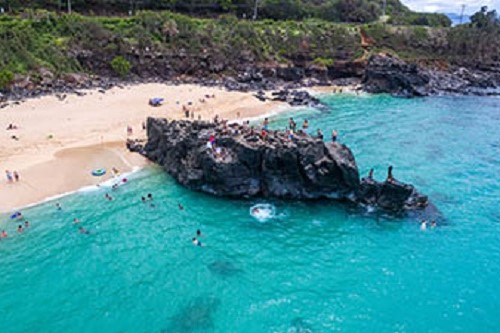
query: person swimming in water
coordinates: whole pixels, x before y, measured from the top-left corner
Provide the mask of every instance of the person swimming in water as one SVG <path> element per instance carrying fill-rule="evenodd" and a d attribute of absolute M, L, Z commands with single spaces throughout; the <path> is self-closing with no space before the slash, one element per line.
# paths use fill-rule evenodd
<path fill-rule="evenodd" d="M 184 208 L 182 204 L 178 203 L 178 207 L 180 210 L 184 210 Z"/>
<path fill-rule="evenodd" d="M 153 197 L 151 193 L 148 193 L 147 196 L 148 200 L 153 200 Z"/>
<path fill-rule="evenodd" d="M 434 220 L 432 220 L 431 223 L 431 228 L 435 228 L 437 225 L 436 221 Z"/>
<path fill-rule="evenodd" d="M 62 210 L 62 205 L 61 207 L 60 203 L 56 203 L 56 205 L 55 205 L 57 210 Z"/>
<path fill-rule="evenodd" d="M 196 237 L 192 238 L 192 242 L 195 246 L 199 246 L 201 247 L 203 246 L 201 242 L 196 238 L 194 238 Z"/>
<path fill-rule="evenodd" d="M 90 234 L 90 232 L 83 227 L 79 227 L 79 232 L 82 234 Z"/>
<path fill-rule="evenodd" d="M 24 230 L 22 226 L 23 225 L 19 225 L 17 229 L 18 234 L 19 233 L 22 233 Z"/>
<path fill-rule="evenodd" d="M 256 207 L 252 209 L 251 213 L 254 214 L 258 214 L 260 212 L 259 208 Z"/>
<path fill-rule="evenodd" d="M 77 224 L 80 223 L 79 219 L 78 218 L 74 218 L 73 223 L 73 224 Z"/>
<path fill-rule="evenodd" d="M 112 201 L 114 199 L 107 193 L 106 192 L 105 197 L 108 201 Z"/>
<path fill-rule="evenodd" d="M 29 221 L 26 220 L 24 223 L 24 227 L 26 228 L 30 227 L 30 225 Z"/>
<path fill-rule="evenodd" d="M 422 230 L 426 230 L 427 228 L 427 221 L 425 220 L 423 220 L 420 225 L 420 229 Z"/>
<path fill-rule="evenodd" d="M 7 232 L 5 230 L 1 230 L 3 231 L 0 233 L 0 238 L 7 238 L 8 236 Z"/>
<path fill-rule="evenodd" d="M 202 234 L 200 229 L 197 229 L 196 233 L 197 237 L 201 237 L 204 235 Z"/>
<path fill-rule="evenodd" d="M 146 198 L 143 196 L 142 195 L 141 200 L 144 204 L 146 202 Z"/>

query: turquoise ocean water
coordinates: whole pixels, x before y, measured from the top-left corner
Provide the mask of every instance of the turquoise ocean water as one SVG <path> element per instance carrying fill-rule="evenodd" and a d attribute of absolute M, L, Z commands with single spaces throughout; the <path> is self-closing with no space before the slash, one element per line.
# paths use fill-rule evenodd
<path fill-rule="evenodd" d="M 53 202 L 23 210 L 32 225 L 23 235 L 15 232 L 16 224 L 3 215 L 0 226 L 9 232 L 9 239 L 0 240 L 0 333 L 39 332 L 138 332 L 372 332 L 500 332 L 500 98 L 442 97 L 418 99 L 398 99 L 385 96 L 322 96 L 330 108 L 326 110 L 293 110 L 293 117 L 299 122 L 308 117 L 312 129 L 320 127 L 328 138 L 332 128 L 339 131 L 339 140 L 352 147 L 362 174 L 374 166 L 376 178 L 383 179 L 388 164 L 393 164 L 396 178 L 413 183 L 437 205 L 447 220 L 437 228 L 420 231 L 418 222 L 408 218 L 394 218 L 368 213 L 331 202 L 308 203 L 261 200 L 243 201 L 214 198 L 182 188 L 156 167 L 134 173 L 129 184 L 109 193 L 115 198 L 111 203 L 103 199 L 106 189 L 84 191 L 59 199 L 64 210 L 56 211 Z M 248 214 L 250 207 L 259 203 L 269 203 L 275 206 L 276 217 L 260 222 Z M 194 247 L 190 241 L 198 228 L 205 234 L 200 239 L 206 247 Z M 284 128 L 289 114 L 282 114 L 272 121 L 275 128 Z M 91 235 L 80 234 L 71 222 L 76 216 Z M 141 202 L 140 196 L 153 193 L 155 208 Z M 177 202 L 184 204 L 185 211 L 178 210 Z"/>

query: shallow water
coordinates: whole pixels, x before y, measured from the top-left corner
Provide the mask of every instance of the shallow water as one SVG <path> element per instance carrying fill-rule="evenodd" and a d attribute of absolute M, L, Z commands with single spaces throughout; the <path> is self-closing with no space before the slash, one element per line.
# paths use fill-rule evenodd
<path fill-rule="evenodd" d="M 446 218 L 446 223 L 435 229 L 420 230 L 417 222 L 409 218 L 391 219 L 330 202 L 307 203 L 257 200 L 243 201 L 220 199 L 183 189 L 158 169 L 153 168 L 134 174 L 127 185 L 113 192 L 114 202 L 104 201 L 105 189 L 82 192 L 60 199 L 63 210 L 57 211 L 52 202 L 22 211 L 33 225 L 23 234 L 16 234 L 14 223 L 4 216 L 0 223 L 9 233 L 10 238 L 0 241 L 0 296 L 1 332 L 333 332 L 497 332 L 500 327 L 500 184 L 498 179 L 500 168 L 500 99 L 468 97 L 453 98 L 397 99 L 386 96 L 343 96 L 322 96 L 330 106 L 329 111 L 295 110 L 293 116 L 300 123 L 307 116 L 313 129 L 320 126 L 328 139 L 331 129 L 339 130 L 339 140 L 352 148 L 362 174 L 375 167 L 375 177 L 383 180 L 388 163 L 393 165 L 396 178 L 413 183 L 435 203 Z M 269 203 L 275 206 L 274 218 L 259 220 L 250 215 L 250 206 Z M 192 246 L 191 239 L 198 228 L 203 232 L 202 247 Z M 76 216 L 91 235 L 80 234 L 72 221 Z M 154 207 L 141 203 L 140 196 L 154 193 Z M 271 124 L 276 128 L 285 127 L 288 115 L 282 115 Z M 182 203 L 186 210 L 178 210 L 177 202 Z"/>

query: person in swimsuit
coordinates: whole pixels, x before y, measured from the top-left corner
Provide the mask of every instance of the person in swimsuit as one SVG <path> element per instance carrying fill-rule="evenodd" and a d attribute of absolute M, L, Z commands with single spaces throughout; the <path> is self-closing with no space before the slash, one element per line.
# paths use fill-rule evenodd
<path fill-rule="evenodd" d="M 14 182 L 13 181 L 13 178 L 12 173 L 8 170 L 5 171 L 7 181 L 10 183 Z"/>
<path fill-rule="evenodd" d="M 22 226 L 23 225 L 19 225 L 17 229 L 18 234 L 19 233 L 22 233 L 24 230 Z"/>
<path fill-rule="evenodd" d="M 184 208 L 182 204 L 178 203 L 178 206 L 179 210 L 184 210 Z"/>
<path fill-rule="evenodd" d="M 201 242 L 196 238 L 192 238 L 192 243 L 196 246 L 201 246 L 199 247 L 203 246 Z"/>
<path fill-rule="evenodd" d="M 389 182 L 393 182 L 394 180 L 394 178 L 392 174 L 393 167 L 392 165 L 388 167 L 388 171 L 387 180 Z"/>
<path fill-rule="evenodd" d="M 369 172 L 368 177 L 369 180 L 373 180 L 373 174 L 374 170 L 372 167 Z"/>
<path fill-rule="evenodd" d="M 324 138 L 323 134 L 321 130 L 322 129 L 317 129 L 317 138 L 321 140 L 325 139 Z"/>
<path fill-rule="evenodd" d="M 337 140 L 337 131 L 333 130 L 332 133 L 332 142 L 336 142 Z"/>
<path fill-rule="evenodd" d="M 5 230 L 1 230 L 3 231 L 0 233 L 0 238 L 7 238 L 8 236 L 7 232 Z"/>
<path fill-rule="evenodd" d="M 25 221 L 24 223 L 24 227 L 26 228 L 30 227 L 30 225 L 29 221 Z"/>
<path fill-rule="evenodd" d="M 89 234 L 90 232 L 83 227 L 79 227 L 79 232 L 82 234 Z"/>

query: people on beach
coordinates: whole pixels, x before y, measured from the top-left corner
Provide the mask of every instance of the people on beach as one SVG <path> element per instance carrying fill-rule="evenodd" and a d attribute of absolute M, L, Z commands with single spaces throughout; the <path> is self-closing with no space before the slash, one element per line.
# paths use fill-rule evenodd
<path fill-rule="evenodd" d="M 7 181 L 7 182 L 12 183 L 13 181 L 13 177 L 12 173 L 8 170 L 6 170 L 5 173 Z"/>
<path fill-rule="evenodd" d="M 127 135 L 130 136 L 133 134 L 133 130 L 131 126 L 128 125 L 127 128 Z"/>
<path fill-rule="evenodd" d="M 7 130 L 14 130 L 18 129 L 18 126 L 12 123 L 10 123 L 6 129 Z"/>
<path fill-rule="evenodd" d="M 201 246 L 199 247 L 203 246 L 202 244 L 197 238 L 193 237 L 192 239 L 192 243 L 196 246 Z"/>
<path fill-rule="evenodd" d="M 337 140 L 337 138 L 338 134 L 336 130 L 333 130 L 332 133 L 331 138 L 332 136 L 332 142 L 336 142 Z"/>
<path fill-rule="evenodd" d="M 392 173 L 393 167 L 392 165 L 388 167 L 387 182 L 393 182 L 394 180 L 393 174 Z"/>
<path fill-rule="evenodd" d="M 20 177 L 17 171 L 13 171 L 13 176 L 15 181 L 18 182 L 20 179 Z"/>

